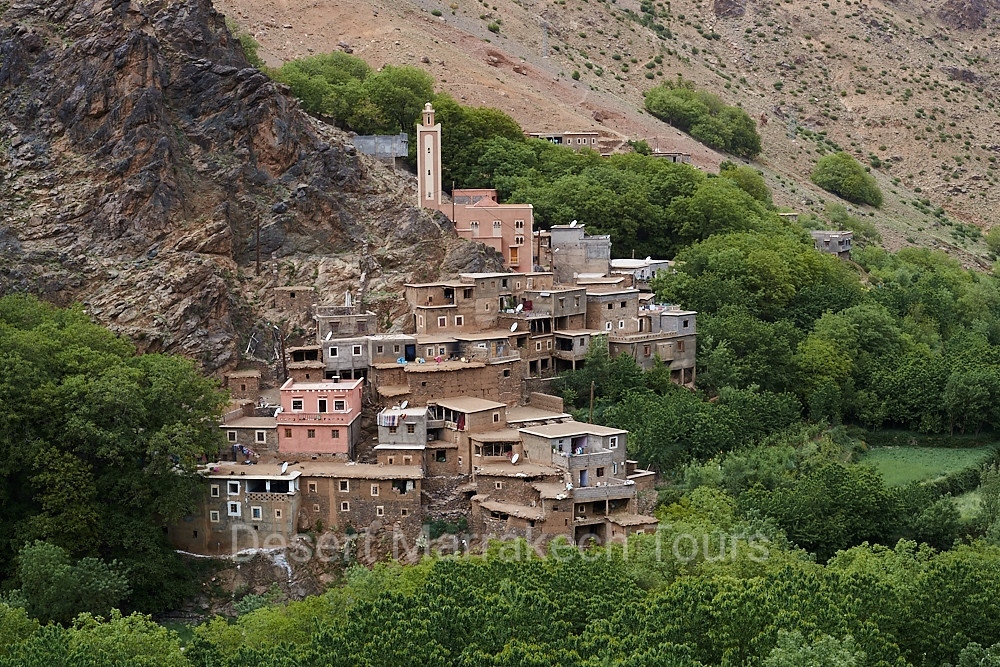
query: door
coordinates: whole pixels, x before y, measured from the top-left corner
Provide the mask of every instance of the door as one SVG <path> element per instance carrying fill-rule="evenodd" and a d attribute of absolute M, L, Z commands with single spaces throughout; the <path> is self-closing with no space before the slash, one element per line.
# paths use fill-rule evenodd
<path fill-rule="evenodd" d="M 581 470 L 579 475 L 580 481 L 579 487 L 586 487 L 588 484 L 588 470 Z"/>
<path fill-rule="evenodd" d="M 415 344 L 406 344 L 404 351 L 404 359 L 409 362 L 415 361 L 416 357 L 416 348 Z"/>

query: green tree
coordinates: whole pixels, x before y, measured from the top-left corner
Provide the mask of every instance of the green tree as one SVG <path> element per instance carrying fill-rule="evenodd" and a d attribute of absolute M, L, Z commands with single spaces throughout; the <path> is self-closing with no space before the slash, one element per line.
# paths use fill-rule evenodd
<path fill-rule="evenodd" d="M 851 202 L 859 204 L 868 204 L 877 208 L 882 205 L 883 195 L 874 178 L 848 153 L 842 151 L 823 156 L 818 160 L 810 178 L 818 186 Z"/>
<path fill-rule="evenodd" d="M 798 631 L 789 632 L 781 631 L 778 636 L 777 646 L 773 649 L 764 662 L 764 667 L 860 667 L 866 663 L 865 654 L 851 637 L 846 637 L 842 640 L 825 635 L 809 641 Z"/>

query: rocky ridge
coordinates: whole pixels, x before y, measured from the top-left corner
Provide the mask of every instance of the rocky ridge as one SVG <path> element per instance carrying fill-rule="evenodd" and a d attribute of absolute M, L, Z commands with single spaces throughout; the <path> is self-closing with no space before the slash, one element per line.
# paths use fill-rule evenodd
<path fill-rule="evenodd" d="M 496 268 L 498 258 L 456 238 L 448 220 L 413 208 L 415 179 L 356 153 L 343 134 L 308 117 L 284 89 L 252 67 L 209 0 L 131 2 L 127 0 L 28 0 L 6 7 L 0 20 L 0 283 L 0 292 L 29 291 L 61 304 L 80 300 L 96 320 L 132 338 L 142 351 L 177 351 L 197 359 L 209 371 L 235 366 L 245 336 L 255 322 L 282 317 L 271 309 L 270 289 L 279 284 L 311 284 L 323 295 L 357 290 L 362 270 L 388 321 L 401 310 L 400 284 L 416 275 L 425 278 L 472 268 Z M 256 274 L 258 224 L 263 271 Z"/>

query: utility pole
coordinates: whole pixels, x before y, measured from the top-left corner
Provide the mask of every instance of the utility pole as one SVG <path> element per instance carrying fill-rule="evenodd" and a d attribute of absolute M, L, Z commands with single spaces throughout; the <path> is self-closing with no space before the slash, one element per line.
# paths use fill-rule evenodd
<path fill-rule="evenodd" d="M 452 222 L 456 222 L 456 218 L 455 214 L 456 212 L 455 193 L 454 195 L 455 187 L 455 182 L 453 179 L 452 184 L 452 191 L 451 195 L 452 201 Z"/>
<path fill-rule="evenodd" d="M 261 259 L 260 236 L 260 215 L 258 212 L 255 216 L 256 222 L 255 247 L 256 257 L 256 275 L 259 276 L 261 269 Z"/>
<path fill-rule="evenodd" d="M 593 424 L 593 411 L 594 401 L 595 381 L 591 381 L 590 394 L 589 417 L 589 422 Z"/>

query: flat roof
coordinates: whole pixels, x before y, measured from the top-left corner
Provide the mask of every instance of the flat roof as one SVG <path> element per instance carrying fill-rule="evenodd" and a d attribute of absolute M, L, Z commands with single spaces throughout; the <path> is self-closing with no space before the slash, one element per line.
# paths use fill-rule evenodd
<path fill-rule="evenodd" d="M 237 418 L 225 423 L 220 424 L 220 428 L 228 429 L 235 428 L 253 428 L 257 429 L 276 428 L 276 417 L 243 417 Z"/>
<path fill-rule="evenodd" d="M 386 340 L 416 340 L 416 336 L 410 334 L 398 333 L 384 333 L 380 334 L 372 334 L 367 336 L 367 338 L 377 341 Z"/>
<path fill-rule="evenodd" d="M 422 283 L 405 283 L 404 287 L 420 288 L 439 287 L 467 287 L 468 285 L 460 281 L 452 280 L 444 281 Z"/>
<path fill-rule="evenodd" d="M 423 479 L 424 473 L 420 466 L 387 465 L 308 461 L 294 466 L 295 470 L 299 471 L 301 475 L 308 477 L 327 477 L 373 479 Z"/>
<path fill-rule="evenodd" d="M 417 344 L 453 343 L 458 341 L 451 335 L 449 334 L 419 334 L 416 336 Z"/>
<path fill-rule="evenodd" d="M 532 483 L 533 488 L 538 491 L 543 499 L 550 499 L 561 500 L 572 497 L 572 490 L 566 488 L 566 483 L 544 482 Z"/>
<path fill-rule="evenodd" d="M 466 396 L 459 396 L 457 397 L 449 397 L 438 399 L 434 401 L 438 406 L 466 413 L 473 413 L 500 409 L 506 408 L 506 404 L 496 402 L 481 398 Z M 461 362 L 452 362 L 462 365 Z"/>
<path fill-rule="evenodd" d="M 318 369 L 326 367 L 324 362 L 315 360 L 291 362 L 287 363 L 287 368 L 292 369 Z"/>
<path fill-rule="evenodd" d="M 655 517 L 646 515 L 632 514 L 624 515 L 608 515 L 606 519 L 621 526 L 630 526 L 652 524 L 656 524 L 659 520 Z"/>
<path fill-rule="evenodd" d="M 261 378 L 261 371 L 257 369 L 246 369 L 244 370 L 236 370 L 225 373 L 225 377 L 230 378 L 255 377 Z"/>
<path fill-rule="evenodd" d="M 308 290 L 313 291 L 316 289 L 312 286 L 306 286 L 281 286 L 273 288 L 277 291 L 291 291 Z"/>
<path fill-rule="evenodd" d="M 657 264 L 670 264 L 671 260 L 649 258 L 651 259 L 612 259 L 610 262 L 612 268 L 633 269 L 638 268 L 642 268 Z"/>
<path fill-rule="evenodd" d="M 522 462 L 515 464 L 506 462 L 487 462 L 478 467 L 476 474 L 487 476 L 518 477 L 528 478 L 558 475 L 563 475 L 565 471 L 559 468 L 538 464 Z"/>
<path fill-rule="evenodd" d="M 459 361 L 448 361 L 436 362 L 432 360 L 422 364 L 413 362 L 410 362 L 402 366 L 405 373 L 424 373 L 461 370 L 471 368 L 484 368 L 487 364 L 481 361 L 471 360 L 465 362 Z"/>
<path fill-rule="evenodd" d="M 290 480 L 301 476 L 301 471 L 296 467 L 289 466 L 283 475 L 281 470 L 283 464 L 253 464 L 249 465 L 238 462 L 217 462 L 200 467 L 200 472 L 206 477 L 213 479 L 219 479 L 223 478 L 230 479 L 234 478 L 243 479 L 283 479 Z"/>
<path fill-rule="evenodd" d="M 377 388 L 379 395 L 388 398 L 410 394 L 409 386 L 404 385 L 379 385 Z M 378 365 L 375 367 L 380 368 L 388 365 Z"/>
<path fill-rule="evenodd" d="M 426 444 L 401 444 L 396 443 L 392 444 L 378 444 L 373 449 L 377 451 L 393 450 L 394 451 L 402 450 L 413 451 L 421 451 L 426 448 Z"/>
<path fill-rule="evenodd" d="M 552 333 L 557 336 L 563 335 L 568 336 L 599 335 L 605 332 L 601 330 L 573 329 L 568 329 L 564 330 L 556 330 Z"/>
<path fill-rule="evenodd" d="M 626 430 L 613 428 L 594 424 L 572 421 L 521 428 L 521 432 L 548 438 L 559 437 L 567 437 L 575 435 L 609 435 L 628 434 Z"/>
<path fill-rule="evenodd" d="M 455 340 L 460 341 L 493 340 L 506 339 L 513 333 L 508 329 L 497 329 L 465 334 L 454 334 Z"/>
<path fill-rule="evenodd" d="M 315 345 L 311 345 L 295 346 L 286 348 L 286 352 L 289 353 L 306 350 L 318 351 L 321 349 L 321 345 L 317 344 Z"/>
<path fill-rule="evenodd" d="M 639 293 L 639 290 L 634 288 L 623 288 L 625 289 L 592 291 L 588 289 L 587 294 L 588 297 L 593 296 L 597 297 L 622 295 L 625 294 L 631 296 Z"/>
<path fill-rule="evenodd" d="M 567 413 L 557 413 L 527 405 L 508 408 L 507 413 L 507 422 L 540 421 L 562 419 L 568 419 L 572 416 Z"/>
<path fill-rule="evenodd" d="M 330 390 L 334 389 L 349 390 L 356 388 L 364 382 L 364 378 L 352 379 L 343 379 L 336 382 L 332 381 L 310 382 L 295 382 L 293 378 L 289 378 L 281 387 L 282 390 Z"/>
<path fill-rule="evenodd" d="M 506 503 L 490 500 L 484 500 L 480 502 L 481 507 L 492 512 L 498 512 L 529 520 L 538 520 L 542 519 L 544 515 L 540 508 Z"/>
<path fill-rule="evenodd" d="M 517 430 L 511 429 L 500 429 L 502 430 L 473 433 L 469 433 L 469 439 L 478 442 L 519 442 L 521 438 Z"/>
<path fill-rule="evenodd" d="M 421 417 L 425 415 L 427 411 L 427 407 L 408 407 L 404 409 L 394 405 L 393 407 L 385 408 L 378 413 L 381 414 L 390 414 L 417 417 Z"/>

